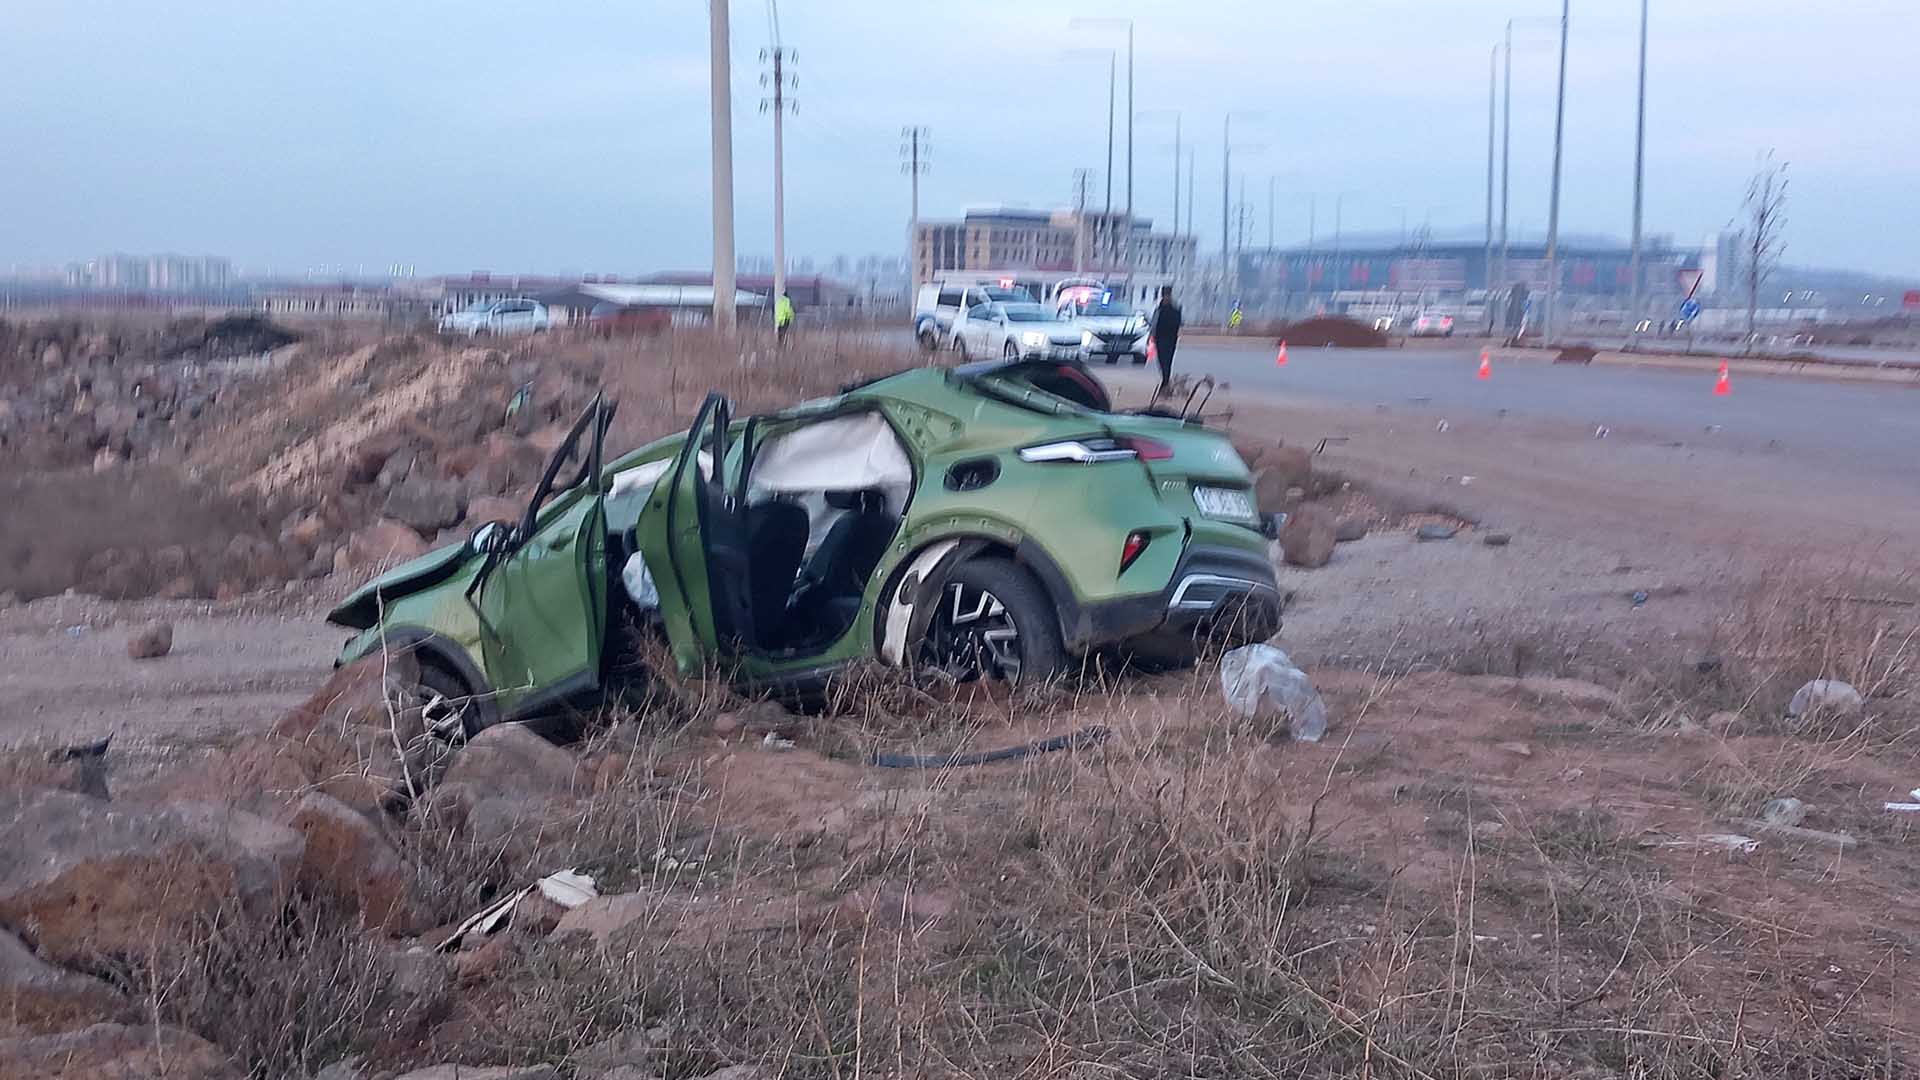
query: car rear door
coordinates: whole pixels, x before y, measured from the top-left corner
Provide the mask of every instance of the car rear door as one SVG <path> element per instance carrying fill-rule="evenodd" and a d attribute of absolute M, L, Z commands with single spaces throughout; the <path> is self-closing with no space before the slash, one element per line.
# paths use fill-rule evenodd
<path fill-rule="evenodd" d="M 717 392 L 705 400 L 670 471 L 657 485 L 637 529 L 638 544 L 659 589 L 663 621 L 679 670 L 690 673 L 707 663 L 737 654 L 754 639 L 744 495 L 727 477 L 731 405 Z"/>
<path fill-rule="evenodd" d="M 594 696 L 599 687 L 607 605 L 605 512 L 600 463 L 610 409 L 597 398 L 552 457 L 515 543 L 476 584 L 474 601 L 481 617 L 483 655 L 503 713 L 512 716 Z M 559 476 L 571 463 L 578 471 L 578 482 L 569 488 L 558 488 Z M 551 506 L 540 512 L 551 494 Z"/>

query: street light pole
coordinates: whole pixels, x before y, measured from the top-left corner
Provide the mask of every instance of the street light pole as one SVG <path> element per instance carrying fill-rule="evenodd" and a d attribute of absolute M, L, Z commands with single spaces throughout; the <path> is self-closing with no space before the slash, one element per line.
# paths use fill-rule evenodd
<path fill-rule="evenodd" d="M 1134 204 L 1133 185 L 1134 117 L 1135 113 L 1134 90 L 1134 24 L 1128 20 L 1128 119 L 1126 165 L 1126 211 L 1127 221 L 1123 239 L 1122 249 L 1125 262 L 1125 280 L 1130 304 L 1132 301 L 1134 265 L 1135 261 L 1132 242 Z"/>
<path fill-rule="evenodd" d="M 1231 203 L 1230 182 L 1230 148 L 1231 144 L 1230 129 L 1231 115 L 1230 111 L 1223 119 L 1222 218 L 1222 262 L 1223 284 L 1226 276 L 1230 252 L 1229 233 L 1229 220 Z"/>
<path fill-rule="evenodd" d="M 1543 326 L 1544 344 L 1551 346 L 1555 340 L 1555 310 L 1559 289 L 1558 253 L 1557 248 L 1563 148 L 1565 89 L 1570 0 L 1563 0 L 1560 22 L 1560 44 L 1554 144 L 1547 249 L 1548 276 L 1546 305 Z"/>
<path fill-rule="evenodd" d="M 1512 96 L 1512 32 L 1514 19 L 1507 20 L 1504 49 L 1501 173 L 1500 241 L 1501 251 L 1500 266 L 1502 283 L 1506 284 L 1510 274 L 1510 255 L 1508 226 L 1510 195 L 1511 108 Z"/>
<path fill-rule="evenodd" d="M 1642 284 L 1641 256 L 1642 252 L 1643 196 L 1647 54 L 1648 0 L 1641 0 L 1639 47 L 1638 94 L 1636 132 L 1635 177 L 1633 204 L 1632 243 L 1630 261 L 1631 284 L 1629 318 L 1629 335 L 1641 318 Z"/>
<path fill-rule="evenodd" d="M 1106 257 L 1111 268 L 1112 228 L 1112 205 L 1115 97 L 1117 56 L 1110 51 L 1109 80 L 1109 109 L 1106 158 L 1104 223 L 1107 235 Z"/>

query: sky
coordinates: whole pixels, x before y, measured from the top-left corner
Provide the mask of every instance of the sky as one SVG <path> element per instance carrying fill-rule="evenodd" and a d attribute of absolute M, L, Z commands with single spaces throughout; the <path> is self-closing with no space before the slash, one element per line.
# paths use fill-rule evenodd
<path fill-rule="evenodd" d="M 66 263 L 109 251 L 225 254 L 251 272 L 413 264 L 421 272 L 631 273 L 708 265 L 711 249 L 707 5 L 696 0 L 384 0 L 5 0 L 0 46 L 0 267 Z M 1107 55 L 1121 50 L 1114 202 L 1125 206 L 1125 30 L 1070 23 L 1078 15 L 1135 20 L 1133 187 L 1136 210 L 1164 224 L 1172 212 L 1174 112 L 1196 161 L 1195 221 L 1203 252 L 1220 247 L 1222 117 L 1235 112 L 1233 172 L 1252 206 L 1251 243 L 1273 238 L 1283 244 L 1331 234 L 1336 197 L 1345 232 L 1397 233 L 1402 223 L 1477 237 L 1485 225 L 1489 53 L 1514 15 L 1511 216 L 1514 230 L 1538 235 L 1547 221 L 1558 29 L 1552 0 L 1111 0 L 1105 5 L 1047 0 L 787 0 L 778 13 L 798 84 L 785 138 L 789 259 L 903 252 L 910 196 L 899 153 L 903 126 L 926 125 L 932 150 L 920 197 L 923 218 L 955 217 L 970 205 L 1061 206 L 1071 201 L 1074 169 L 1095 169 L 1094 202 L 1105 199 Z M 1910 0 L 1652 0 L 1647 118 L 1645 230 L 1695 245 L 1729 224 L 1762 151 L 1791 163 L 1786 262 L 1920 278 L 1920 82 L 1910 70 L 1920 11 Z M 1637 4 L 1574 0 L 1567 74 L 1562 233 L 1629 235 L 1632 202 Z M 731 43 L 738 253 L 771 253 L 772 139 L 760 78 L 772 32 L 766 0 L 733 0 Z"/>

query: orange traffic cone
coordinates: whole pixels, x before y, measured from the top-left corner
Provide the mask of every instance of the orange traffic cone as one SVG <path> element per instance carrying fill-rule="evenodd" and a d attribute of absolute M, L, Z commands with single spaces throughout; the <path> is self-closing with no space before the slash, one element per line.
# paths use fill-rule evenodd
<path fill-rule="evenodd" d="M 1728 396 L 1731 392 L 1728 361 L 1723 360 L 1719 369 L 1718 378 L 1713 391 L 1714 396 Z"/>
<path fill-rule="evenodd" d="M 1286 366 L 1288 361 L 1286 340 L 1282 340 L 1279 344 L 1276 360 L 1276 365 L 1280 367 Z"/>
<path fill-rule="evenodd" d="M 1477 374 L 1477 378 L 1481 380 L 1487 380 L 1491 379 L 1490 351 L 1489 347 L 1483 347 L 1479 366 Z"/>
<path fill-rule="evenodd" d="M 1146 353 L 1146 358 L 1149 363 L 1157 361 L 1157 352 L 1154 340 L 1149 336 Z"/>

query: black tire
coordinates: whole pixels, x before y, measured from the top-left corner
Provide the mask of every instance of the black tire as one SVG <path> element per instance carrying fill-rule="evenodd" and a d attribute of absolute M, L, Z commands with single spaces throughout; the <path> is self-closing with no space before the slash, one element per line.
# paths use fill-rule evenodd
<path fill-rule="evenodd" d="M 1011 361 L 1018 360 L 1020 355 L 1018 346 L 1010 339 L 1003 345 L 1003 357 L 1007 360 Z"/>
<path fill-rule="evenodd" d="M 419 666 L 419 676 L 411 692 L 415 700 L 412 704 L 423 710 L 422 720 L 428 731 L 448 740 L 470 738 L 486 727 L 473 690 L 457 675 L 432 661 L 423 659 Z"/>
<path fill-rule="evenodd" d="M 1055 606 L 1039 583 L 1025 570 L 1002 559 L 972 559 L 956 567 L 942 587 L 939 603 L 922 644 L 921 663 L 967 682 L 990 677 L 1017 685 L 1045 685 L 1066 669 L 1066 657 Z"/>
<path fill-rule="evenodd" d="M 918 342 L 923 351 L 930 354 L 936 352 L 938 348 L 938 336 L 932 327 L 922 327 L 917 334 Z"/>
<path fill-rule="evenodd" d="M 967 362 L 970 358 L 964 339 L 955 334 L 952 344 L 952 349 L 957 355 L 960 361 Z"/>

